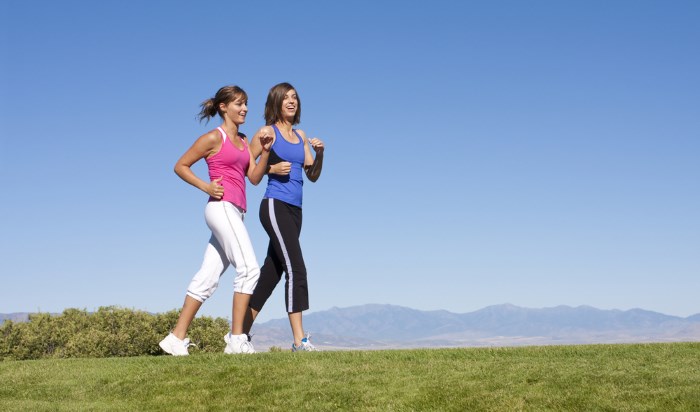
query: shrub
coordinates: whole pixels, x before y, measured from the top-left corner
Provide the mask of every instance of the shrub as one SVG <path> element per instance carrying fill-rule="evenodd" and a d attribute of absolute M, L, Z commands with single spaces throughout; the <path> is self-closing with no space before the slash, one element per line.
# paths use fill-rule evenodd
<path fill-rule="evenodd" d="M 175 310 L 160 314 L 152 313 L 110 306 L 100 308 L 95 312 L 90 313 L 85 310 L 67 309 L 60 315 L 51 315 L 47 313 L 32 314 L 27 322 L 16 322 L 8 321 L 0 326 L 0 359 L 22 360 L 27 359 L 79 357 L 101 357 L 155 355 L 163 353 L 157 344 L 174 327 L 180 312 Z M 224 344 L 223 337 L 229 330 L 229 322 L 222 318 L 199 317 L 194 320 L 189 331 L 190 340 L 198 346 L 194 351 L 209 352 L 218 352 L 223 350 Z"/>

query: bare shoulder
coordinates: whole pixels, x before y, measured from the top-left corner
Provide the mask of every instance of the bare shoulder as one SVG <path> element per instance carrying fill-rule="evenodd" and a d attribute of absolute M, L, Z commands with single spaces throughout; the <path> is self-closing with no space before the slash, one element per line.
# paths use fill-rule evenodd
<path fill-rule="evenodd" d="M 253 144 L 259 144 L 259 138 L 255 138 L 258 137 L 263 136 L 265 135 L 270 136 L 274 139 L 276 135 L 272 126 L 266 125 L 267 126 L 262 126 L 255 134 L 253 137 Z"/>
<path fill-rule="evenodd" d="M 300 129 L 295 129 L 297 133 L 301 136 L 304 141 L 306 141 L 308 140 L 304 131 Z"/>
<path fill-rule="evenodd" d="M 222 136 L 218 129 L 214 129 L 204 134 L 198 138 L 198 141 L 206 144 L 214 146 L 220 143 L 222 139 Z"/>
<path fill-rule="evenodd" d="M 269 125 L 267 125 L 261 127 L 256 134 L 260 134 L 261 135 L 265 134 L 270 135 L 274 137 L 275 135 L 275 133 L 273 127 Z"/>

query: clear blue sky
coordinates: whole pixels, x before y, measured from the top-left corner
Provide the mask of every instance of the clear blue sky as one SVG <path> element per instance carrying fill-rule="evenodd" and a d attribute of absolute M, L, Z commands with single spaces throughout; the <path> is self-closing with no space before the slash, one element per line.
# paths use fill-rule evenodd
<path fill-rule="evenodd" d="M 268 89 L 282 80 L 295 84 L 302 101 L 302 129 L 327 143 L 322 179 L 305 185 L 303 246 L 309 273 L 312 311 L 370 303 L 386 303 L 426 310 L 472 311 L 493 304 L 508 303 L 528 307 L 586 304 L 605 309 L 641 308 L 682 316 L 700 312 L 700 2 L 692 1 L 307 2 L 137 1 L 118 2 L 9 0 L 0 3 L 0 101 L 1 163 L 0 312 L 46 311 L 114 305 L 157 312 L 180 308 L 188 282 L 199 266 L 209 234 L 202 215 L 207 196 L 180 180 L 171 170 L 176 160 L 196 138 L 219 123 L 197 123 L 198 104 L 226 84 L 238 84 L 249 93 L 249 116 L 242 130 L 250 135 L 263 124 L 262 113 Z M 246 222 L 260 261 L 268 241 L 256 215 L 265 184 L 248 190 L 250 209 Z M 202 315 L 229 317 L 233 272 L 228 272 L 215 296 L 203 306 Z M 281 286 L 261 314 L 264 320 L 285 316 Z M 206 176 L 201 163 L 194 170 Z"/>

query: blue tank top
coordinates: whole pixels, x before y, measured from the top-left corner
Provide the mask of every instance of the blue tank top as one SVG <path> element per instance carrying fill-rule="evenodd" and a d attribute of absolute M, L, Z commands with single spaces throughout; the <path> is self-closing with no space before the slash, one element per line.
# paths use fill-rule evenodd
<path fill-rule="evenodd" d="M 302 207 L 303 168 L 305 157 L 303 138 L 294 130 L 294 132 L 299 139 L 299 143 L 293 144 L 284 139 L 276 125 L 272 125 L 276 135 L 275 140 L 271 148 L 268 164 L 272 165 L 284 161 L 291 162 L 291 170 L 289 174 L 284 176 L 272 174 L 268 174 L 268 182 L 266 191 L 264 197 L 277 199 L 298 207 Z"/>

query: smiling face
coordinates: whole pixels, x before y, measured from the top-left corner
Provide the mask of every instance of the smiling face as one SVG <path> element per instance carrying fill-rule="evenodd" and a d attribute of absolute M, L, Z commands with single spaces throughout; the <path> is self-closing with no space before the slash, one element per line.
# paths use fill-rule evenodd
<path fill-rule="evenodd" d="M 266 125 L 271 125 L 280 122 L 290 123 L 293 125 L 300 123 L 301 109 L 301 101 L 294 87 L 288 83 L 281 83 L 272 87 L 269 91 L 265 107 L 264 117 L 266 121 Z"/>
<path fill-rule="evenodd" d="M 221 103 L 219 107 L 222 114 L 227 118 L 231 120 L 234 124 L 239 125 L 243 124 L 245 120 L 248 111 L 247 104 L 247 99 L 243 96 L 239 96 L 227 104 Z"/>
<path fill-rule="evenodd" d="M 296 91 L 293 89 L 291 89 L 284 94 L 281 106 L 281 112 L 286 121 L 292 123 L 297 112 L 298 106 L 298 99 Z"/>

